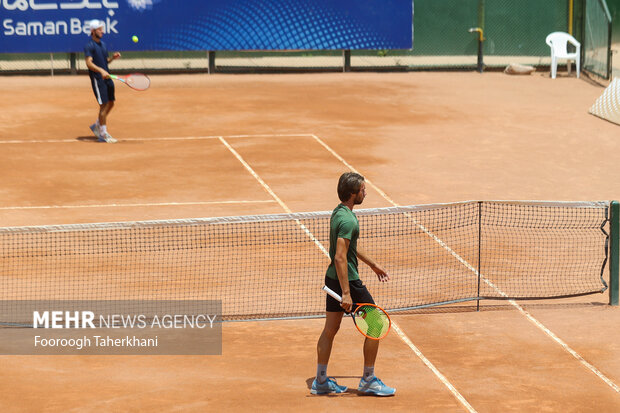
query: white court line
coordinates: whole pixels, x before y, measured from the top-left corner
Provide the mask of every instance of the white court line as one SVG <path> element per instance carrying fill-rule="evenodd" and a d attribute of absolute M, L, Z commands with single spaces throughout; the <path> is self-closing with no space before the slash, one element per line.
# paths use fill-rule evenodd
<path fill-rule="evenodd" d="M 62 209 L 85 208 L 96 208 L 119 207 L 140 207 L 163 206 L 179 206 L 202 205 L 234 204 L 274 203 L 274 200 L 237 200 L 239 201 L 230 200 L 228 201 L 217 201 L 195 202 L 178 202 L 156 203 L 143 203 L 121 204 L 103 204 L 81 205 L 59 205 L 37 206 L 12 206 L 0 207 L 0 210 L 19 210 L 42 209 Z"/>
<path fill-rule="evenodd" d="M 244 138 L 251 137 L 249 138 L 258 137 L 295 137 L 299 136 L 306 137 L 310 137 L 314 135 L 305 133 L 300 133 L 298 134 L 266 134 L 244 135 L 230 135 L 225 137 L 230 138 Z"/>
<path fill-rule="evenodd" d="M 4 141 L 0 140 L 0 144 L 15 144 L 36 143 L 74 143 L 81 142 L 81 141 L 74 139 L 65 139 L 63 140 L 8 140 Z"/>
<path fill-rule="evenodd" d="M 222 137 L 218 138 L 226 147 L 242 164 L 250 173 L 261 185 L 287 213 L 293 213 L 288 207 L 271 189 L 262 179 L 240 155 L 235 149 L 230 146 L 226 140 Z"/>
<path fill-rule="evenodd" d="M 196 136 L 174 137 L 143 137 L 118 139 L 119 142 L 138 142 L 161 141 L 181 141 L 204 140 L 219 139 L 220 137 L 229 138 L 254 138 L 277 137 L 308 137 L 313 136 L 310 134 L 301 133 L 299 134 L 267 134 L 245 135 L 231 135 L 225 136 L 221 135 L 207 136 Z M 76 139 L 57 139 L 53 140 L 8 140 L 4 141 L 0 140 L 0 144 L 20 144 L 43 143 L 75 143 L 94 142 L 89 140 L 87 141 Z"/>
<path fill-rule="evenodd" d="M 224 138 L 220 137 L 220 140 L 229 150 L 242 164 L 250 173 L 287 213 L 293 213 L 290 209 L 272 190 L 264 181 L 239 154 L 234 148 L 232 148 Z M 294 220 L 306 234 L 329 259 L 329 254 L 322 244 L 320 243 L 303 223 L 297 219 Z"/>
<path fill-rule="evenodd" d="M 554 340 L 566 351 L 578 360 L 583 365 L 591 371 L 618 393 L 620 393 L 620 387 L 611 380 L 593 365 L 586 361 L 583 357 L 570 347 L 561 339 L 546 327 L 518 304 L 512 300 L 508 301 L 517 308 L 527 319 L 533 323 L 546 334 Z"/>
<path fill-rule="evenodd" d="M 513 300 L 507 301 L 512 305 L 523 315 L 549 337 L 562 347 L 566 351 L 579 361 L 582 365 L 592 372 L 615 391 L 620 393 L 620 387 L 607 377 L 598 369 L 587 361 L 550 330 Z M 478 275 L 477 270 L 461 257 L 441 240 L 431 233 L 425 228 L 416 222 L 421 229 L 436 241 L 469 269 Z M 317 135 L 312 135 L 314 139 L 352 171 L 358 173 L 358 171 L 318 137 Z M 400 206 L 390 198 L 380 189 L 369 180 L 365 178 L 365 181 L 394 206 Z M 484 279 L 485 282 L 501 294 L 506 295 L 502 292 L 488 280 Z"/>
<path fill-rule="evenodd" d="M 393 319 L 392 326 L 399 336 L 410 348 L 453 394 L 470 413 L 476 413 L 476 411 L 457 390 L 445 377 L 422 353 L 411 341 Z M 220 138 L 221 141 L 261 185 L 280 205 L 287 213 L 293 213 L 290 209 L 273 191 L 264 181 L 241 156 L 238 152 L 227 143 L 225 139 Z M 326 256 L 329 260 L 329 253 L 324 247 L 304 225 L 300 221 L 296 220 L 298 224 L 315 243 Z"/>
<path fill-rule="evenodd" d="M 436 367 L 430 362 L 393 320 L 392 321 L 392 326 L 399 336 L 422 361 L 439 379 L 451 392 L 470 413 L 475 413 L 476 411 L 458 391 Z"/>
<path fill-rule="evenodd" d="M 255 138 L 276 137 L 274 138 L 283 137 L 307 137 L 312 136 L 309 134 L 258 134 L 254 135 L 230 135 L 198 136 L 176 137 L 167 137 L 145 138 L 135 138 L 119 139 L 119 141 L 174 141 L 197 140 L 205 140 L 225 138 Z"/>

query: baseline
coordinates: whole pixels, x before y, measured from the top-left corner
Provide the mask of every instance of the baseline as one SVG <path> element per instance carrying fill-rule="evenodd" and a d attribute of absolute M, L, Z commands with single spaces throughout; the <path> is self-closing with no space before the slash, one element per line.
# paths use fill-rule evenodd
<path fill-rule="evenodd" d="M 176 141 L 207 140 L 223 138 L 245 138 L 286 137 L 309 137 L 313 136 L 312 134 L 302 133 L 297 134 L 258 134 L 254 135 L 250 134 L 246 135 L 230 135 L 196 136 L 174 137 L 155 137 L 143 138 L 144 137 L 117 139 L 120 142 L 138 142 L 161 141 Z M 63 139 L 41 140 L 19 140 L 15 139 L 4 141 L 0 140 L 0 144 L 21 144 L 44 143 L 84 143 L 84 141 L 79 139 Z"/>
<path fill-rule="evenodd" d="M 97 208 L 120 207 L 141 207 L 164 206 L 177 206 L 200 205 L 211 205 L 234 204 L 244 204 L 267 203 L 274 203 L 274 200 L 229 200 L 229 201 L 181 202 L 144 203 L 118 204 L 103 204 L 81 205 L 58 205 L 36 206 L 0 206 L 0 210 L 19 210 L 42 209 L 63 209 L 86 208 Z"/>

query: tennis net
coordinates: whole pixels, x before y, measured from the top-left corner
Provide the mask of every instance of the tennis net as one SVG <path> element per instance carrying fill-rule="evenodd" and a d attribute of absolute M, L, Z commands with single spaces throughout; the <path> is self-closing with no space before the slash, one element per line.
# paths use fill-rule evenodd
<path fill-rule="evenodd" d="M 0 228 L 0 322 L 11 322 L 10 309 L 1 303 L 19 300 L 221 300 L 223 319 L 235 320 L 312 317 L 324 314 L 325 298 L 321 289 L 328 264 L 330 211 L 323 212 L 158 221 Z M 379 304 L 388 310 L 401 310 L 483 299 L 531 299 L 564 297 L 604 292 L 608 288 L 603 276 L 608 252 L 608 202 L 554 202 L 472 201 L 446 204 L 356 210 L 360 225 L 359 246 L 385 268 L 391 276 L 391 282 L 381 284 L 370 269 L 360 261 L 360 275 Z"/>

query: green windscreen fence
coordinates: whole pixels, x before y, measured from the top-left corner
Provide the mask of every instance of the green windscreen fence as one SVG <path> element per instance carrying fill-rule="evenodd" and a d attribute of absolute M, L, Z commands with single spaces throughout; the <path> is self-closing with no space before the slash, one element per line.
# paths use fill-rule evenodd
<path fill-rule="evenodd" d="M 485 5 L 486 23 L 485 38 L 486 36 L 485 56 L 530 56 L 538 58 L 550 56 L 550 50 L 544 40 L 549 33 L 556 31 L 567 31 L 568 13 L 567 1 L 530 1 L 486 0 Z M 535 63 L 541 60 L 535 59 L 530 60 Z"/>
<path fill-rule="evenodd" d="M 612 69 L 611 54 L 611 49 L 612 19 L 608 8 L 604 0 L 585 0 L 584 5 L 585 9 L 583 23 L 583 69 L 596 75 L 606 79 L 610 78 Z"/>

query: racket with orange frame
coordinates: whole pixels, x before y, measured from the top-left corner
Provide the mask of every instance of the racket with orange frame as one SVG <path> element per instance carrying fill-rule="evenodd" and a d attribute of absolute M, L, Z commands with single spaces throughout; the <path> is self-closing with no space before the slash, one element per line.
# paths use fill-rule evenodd
<path fill-rule="evenodd" d="M 388 314 L 381 308 L 374 304 L 364 303 L 354 303 L 352 308 L 354 309 L 350 314 L 358 331 L 370 339 L 379 340 L 385 337 L 388 333 L 391 327 L 391 320 Z M 342 303 L 342 298 L 335 292 L 326 286 L 323 286 L 323 290 L 332 297 Z"/>
<path fill-rule="evenodd" d="M 150 85 L 150 81 L 149 77 L 143 74 L 139 73 L 134 73 L 122 76 L 118 75 L 111 75 L 110 73 L 110 78 L 117 80 L 125 84 L 135 90 L 142 91 L 148 89 Z"/>

